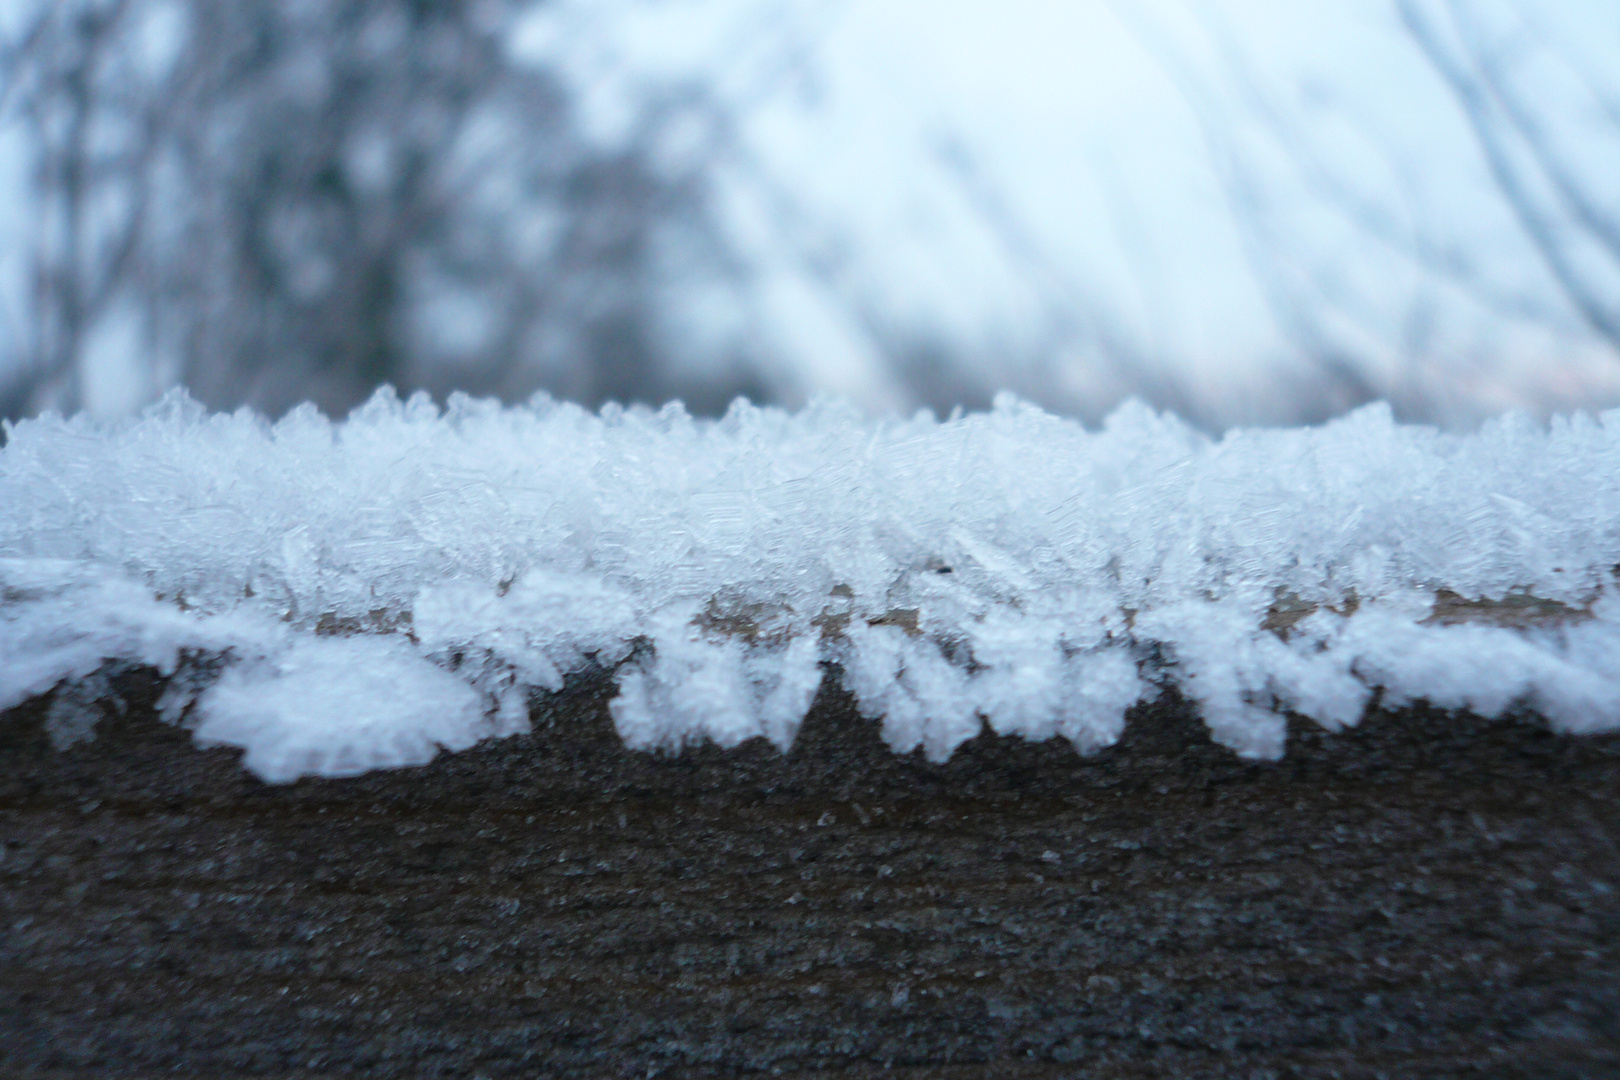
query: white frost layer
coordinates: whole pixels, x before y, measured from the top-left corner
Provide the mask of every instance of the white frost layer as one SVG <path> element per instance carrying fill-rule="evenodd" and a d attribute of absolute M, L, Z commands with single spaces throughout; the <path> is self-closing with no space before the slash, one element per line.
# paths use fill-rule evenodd
<path fill-rule="evenodd" d="M 0 459 L 0 709 L 58 687 L 52 730 L 71 742 L 110 662 L 149 665 L 174 676 L 161 707 L 205 742 L 244 747 L 248 766 L 272 781 L 402 765 L 526 727 L 527 696 L 593 664 L 617 668 L 613 719 L 632 747 L 675 747 L 692 740 L 791 742 L 830 662 L 894 749 L 944 758 L 983 726 L 1040 740 L 1060 734 L 1085 751 L 1117 740 L 1128 708 L 1170 680 L 1199 704 L 1215 738 L 1250 757 L 1281 754 L 1286 708 L 1333 727 L 1357 723 L 1372 693 L 1492 714 L 1526 705 L 1572 733 L 1620 727 L 1620 607 L 1611 570 L 1620 560 L 1620 412 L 1537 424 L 1508 416 L 1467 437 L 1396 425 L 1381 405 L 1315 429 L 1234 432 L 1216 442 L 1140 405 L 1126 405 L 1097 432 L 1004 397 L 989 414 L 876 422 L 827 402 L 795 414 L 738 405 L 720 422 L 695 421 L 679 409 L 588 412 L 541 398 L 521 409 L 455 397 L 446 410 L 383 392 L 341 424 L 302 408 L 274 425 L 248 412 L 214 416 L 177 394 L 139 420 L 112 426 L 48 417 L 11 426 Z M 1514 606 L 1536 615 L 1511 628 L 1464 615 Z"/>

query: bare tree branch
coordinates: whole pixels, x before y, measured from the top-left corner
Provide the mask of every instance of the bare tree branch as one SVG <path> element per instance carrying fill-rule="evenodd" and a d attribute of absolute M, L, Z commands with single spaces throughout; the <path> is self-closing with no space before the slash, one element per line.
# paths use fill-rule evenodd
<path fill-rule="evenodd" d="M 1499 192 L 1560 287 L 1590 326 L 1615 348 L 1620 349 L 1620 314 L 1601 296 L 1597 288 L 1579 271 L 1561 234 L 1560 220 L 1532 191 L 1532 180 L 1516 159 L 1508 139 L 1513 132 L 1528 140 L 1532 163 L 1554 184 L 1566 205 L 1574 209 L 1582 227 L 1601 240 L 1620 225 L 1598 213 L 1564 169 L 1526 112 L 1516 121 L 1506 100 L 1495 91 L 1502 78 L 1489 74 L 1489 65 L 1480 65 L 1480 58 L 1459 56 L 1445 45 L 1438 29 L 1413 0 L 1396 0 L 1397 11 L 1418 47 L 1447 84 L 1464 113 Z M 1453 4 L 1454 16 L 1466 20 L 1466 14 Z"/>

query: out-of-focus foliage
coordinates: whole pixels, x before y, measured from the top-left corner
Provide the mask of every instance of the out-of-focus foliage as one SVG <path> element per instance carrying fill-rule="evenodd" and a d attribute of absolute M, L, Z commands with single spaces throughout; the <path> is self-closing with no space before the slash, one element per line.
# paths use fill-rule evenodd
<path fill-rule="evenodd" d="M 30 339 L 10 385 L 0 385 L 0 414 L 83 406 L 85 365 L 101 334 L 151 359 L 153 390 L 178 381 L 213 407 L 245 402 L 275 413 L 307 398 L 328 409 L 345 410 L 380 384 L 521 396 L 540 386 L 585 401 L 688 397 L 710 409 L 754 387 L 734 373 L 689 386 L 658 355 L 656 307 L 673 262 L 684 276 L 726 279 L 726 258 L 706 220 L 701 173 L 653 160 L 664 112 L 650 112 L 629 143 L 605 152 L 575 134 L 566 93 L 545 71 L 513 61 L 506 47 L 508 25 L 524 6 L 504 0 L 346 0 L 336 3 L 271 0 L 54 0 L 39 7 L 5 55 L 7 106 L 26 122 L 37 159 Z"/>
<path fill-rule="evenodd" d="M 1406 418 L 1458 423 L 1514 405 L 1544 412 L 1613 404 L 1620 347 L 1620 120 L 1620 25 L 1611 5 L 1587 1 L 1539 6 L 1518 0 L 1375 0 L 1361 5 L 1367 34 L 1390 69 L 1361 60 L 1352 77 L 1335 80 L 1302 67 L 1282 78 L 1259 58 L 1261 50 L 1214 5 L 1191 4 L 1200 31 L 1180 36 L 1202 42 L 1217 59 L 1200 66 L 1192 47 L 1143 15 L 1134 21 L 1179 83 L 1196 114 L 1274 325 L 1346 405 L 1370 397 L 1384 397 Z M 1146 0 L 1117 0 L 1119 10 L 1147 9 Z"/>
<path fill-rule="evenodd" d="M 1620 352 L 1620 198 L 1615 197 L 1614 163 L 1620 162 L 1620 86 L 1611 73 L 1591 70 L 1576 56 L 1554 54 L 1521 18 L 1504 26 L 1477 10 L 1485 5 L 1452 2 L 1442 6 L 1410 0 L 1397 0 L 1396 6 L 1404 26 L 1462 110 L 1499 195 L 1568 302 L 1588 328 Z M 1577 86 L 1579 109 L 1549 109 L 1537 97 L 1552 75 Z"/>
<path fill-rule="evenodd" d="M 1117 0 L 1106 6 L 1194 122 L 1187 137 L 1137 120 L 1123 90 L 1085 106 L 1125 117 L 1097 146 L 1095 191 L 1066 173 L 1056 187 L 1077 209 L 1026 199 L 1027 157 L 997 162 L 994 131 L 965 132 L 949 106 L 930 120 L 929 88 L 860 82 L 842 98 L 781 92 L 812 77 L 825 6 L 809 0 L 459 0 L 17 0 L 0 8 L 0 134 L 29 161 L 26 236 L 0 250 L 0 305 L 12 301 L 14 263 L 27 262 L 28 296 L 0 320 L 0 417 L 56 409 L 125 414 L 180 383 L 213 408 L 248 403 L 274 415 L 305 399 L 341 413 L 379 385 L 523 398 L 538 388 L 589 404 L 682 398 L 695 413 L 716 413 L 737 394 L 795 405 L 826 389 L 871 408 L 985 406 L 1000 388 L 1092 421 L 1135 394 L 1205 427 L 1316 421 L 1379 397 L 1405 418 L 1463 425 L 1512 405 L 1544 413 L 1620 400 L 1620 210 L 1609 179 L 1620 165 L 1620 88 L 1589 28 L 1614 22 L 1599 12 L 1559 19 L 1513 0 L 1361 0 L 1369 47 L 1332 78 L 1322 54 L 1277 67 L 1310 34 L 1296 26 L 1267 45 L 1254 8 L 1237 30 L 1202 0 Z M 677 19 L 726 8 L 748 32 L 696 63 L 659 66 Z M 604 138 L 597 105 L 624 85 L 623 111 Z M 1137 197 L 1130 185 L 1184 167 L 1190 178 Z M 1128 161 L 1135 124 L 1158 151 Z M 547 48 L 518 44 L 539 23 L 553 27 Z M 1070 139 L 1052 112 L 1036 141 Z M 822 125 L 821 142 L 787 130 Z"/>

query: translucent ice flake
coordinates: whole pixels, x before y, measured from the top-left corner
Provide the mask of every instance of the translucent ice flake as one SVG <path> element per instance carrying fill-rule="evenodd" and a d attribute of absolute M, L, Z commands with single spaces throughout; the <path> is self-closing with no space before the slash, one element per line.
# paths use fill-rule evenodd
<path fill-rule="evenodd" d="M 970 677 L 970 695 L 977 710 L 996 732 L 1043 740 L 1061 734 L 1083 752 L 1114 744 L 1123 730 L 1126 711 L 1153 691 L 1139 676 L 1139 663 L 1128 647 L 1106 645 L 1100 626 L 1087 636 L 1059 618 L 1030 617 L 1009 609 L 998 609 L 973 626 L 969 642 L 977 666 Z"/>
<path fill-rule="evenodd" d="M 173 672 L 184 650 L 258 652 L 279 642 L 286 632 L 280 625 L 245 612 L 206 622 L 154 597 L 151 591 L 104 567 L 64 560 L 0 558 L 0 709 L 9 708 L 58 686 L 94 678 L 111 662 L 149 666 L 166 675 Z M 58 702 L 80 701 L 82 693 L 59 694 Z M 91 735 L 88 725 L 68 738 L 68 742 Z"/>
<path fill-rule="evenodd" d="M 464 663 L 468 652 L 484 653 L 510 670 L 524 686 L 553 691 L 562 689 L 564 676 L 594 663 L 610 667 L 627 656 L 640 629 L 632 597 L 590 576 L 549 573 L 536 569 L 516 580 L 490 585 L 472 581 L 424 585 L 413 601 L 413 632 L 422 649 L 431 655 Z"/>
<path fill-rule="evenodd" d="M 1118 740 L 1129 708 L 1172 683 L 1198 705 L 1215 739 L 1250 757 L 1282 754 L 1288 711 L 1335 729 L 1356 723 L 1376 690 L 1389 704 L 1420 699 L 1488 715 L 1528 707 L 1570 733 L 1620 727 L 1620 613 L 1611 568 L 1620 563 L 1620 412 L 1536 424 L 1509 416 L 1462 437 L 1398 424 L 1377 405 L 1315 429 L 1233 432 L 1216 441 L 1134 402 L 1093 432 L 1005 396 L 986 414 L 868 421 L 846 406 L 822 401 L 797 414 L 739 404 L 718 421 L 696 421 L 679 407 L 585 410 L 541 398 L 517 409 L 456 396 L 443 408 L 383 391 L 341 423 L 302 407 L 274 425 L 248 412 L 212 416 L 178 393 L 137 421 L 110 425 L 48 416 L 14 425 L 0 454 L 0 709 L 48 693 L 51 737 L 67 746 L 115 716 L 119 666 L 151 667 L 169 679 L 159 713 L 209 741 L 244 747 L 248 767 L 273 780 L 403 765 L 525 727 L 529 696 L 591 667 L 615 673 L 614 722 L 630 746 L 675 748 L 696 739 L 790 745 L 829 668 L 896 749 L 942 758 L 983 729 L 1039 740 L 1060 735 L 1085 752 Z"/>
<path fill-rule="evenodd" d="M 688 610 L 675 609 L 655 618 L 648 655 L 629 664 L 619 673 L 620 696 L 610 705 L 617 729 L 628 744 L 636 748 L 675 747 L 703 737 L 728 747 L 761 736 L 784 750 L 790 746 L 821 681 L 817 640 L 805 633 L 776 642 L 725 635 L 705 628 Z"/>
<path fill-rule="evenodd" d="M 508 733 L 485 717 L 485 702 L 466 682 L 430 663 L 396 638 L 300 638 L 281 656 L 232 666 L 196 703 L 201 719 L 194 733 L 199 745 L 228 745 L 244 748 L 246 766 L 270 782 L 286 782 L 305 775 L 348 776 L 374 769 L 424 764 L 440 749 L 463 750 L 485 736 Z"/>

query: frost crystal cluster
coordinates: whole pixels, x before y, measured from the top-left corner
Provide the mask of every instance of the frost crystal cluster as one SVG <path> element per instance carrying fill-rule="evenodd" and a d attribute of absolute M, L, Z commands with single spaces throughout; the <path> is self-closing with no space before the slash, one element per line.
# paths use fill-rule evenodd
<path fill-rule="evenodd" d="M 1062 735 L 1084 752 L 1118 739 L 1127 709 L 1171 682 L 1198 705 L 1215 739 L 1252 758 L 1282 753 L 1287 709 L 1332 728 L 1357 723 L 1376 688 L 1386 704 L 1420 699 L 1489 716 L 1527 706 L 1570 733 L 1620 727 L 1620 412 L 1539 424 L 1509 416 L 1469 436 L 1399 425 L 1378 405 L 1316 429 L 1238 431 L 1214 441 L 1141 405 L 1125 405 L 1096 432 L 1006 397 L 984 415 L 875 421 L 828 402 L 795 414 L 737 404 L 721 421 L 695 421 L 678 408 L 587 411 L 541 398 L 518 409 L 457 397 L 445 409 L 384 391 L 341 424 L 301 408 L 274 425 L 254 414 L 210 415 L 178 393 L 138 420 L 110 426 L 52 416 L 13 425 L 0 455 L 0 709 L 55 690 L 47 721 L 59 743 L 94 735 L 85 717 L 119 665 L 149 665 L 170 678 L 160 709 L 205 743 L 242 746 L 248 767 L 271 781 L 403 765 L 527 727 L 529 698 L 592 666 L 615 670 L 614 722 L 631 747 L 673 747 L 704 738 L 729 746 L 759 735 L 788 747 L 829 665 L 894 748 L 944 758 L 983 726 L 1037 740 Z"/>

